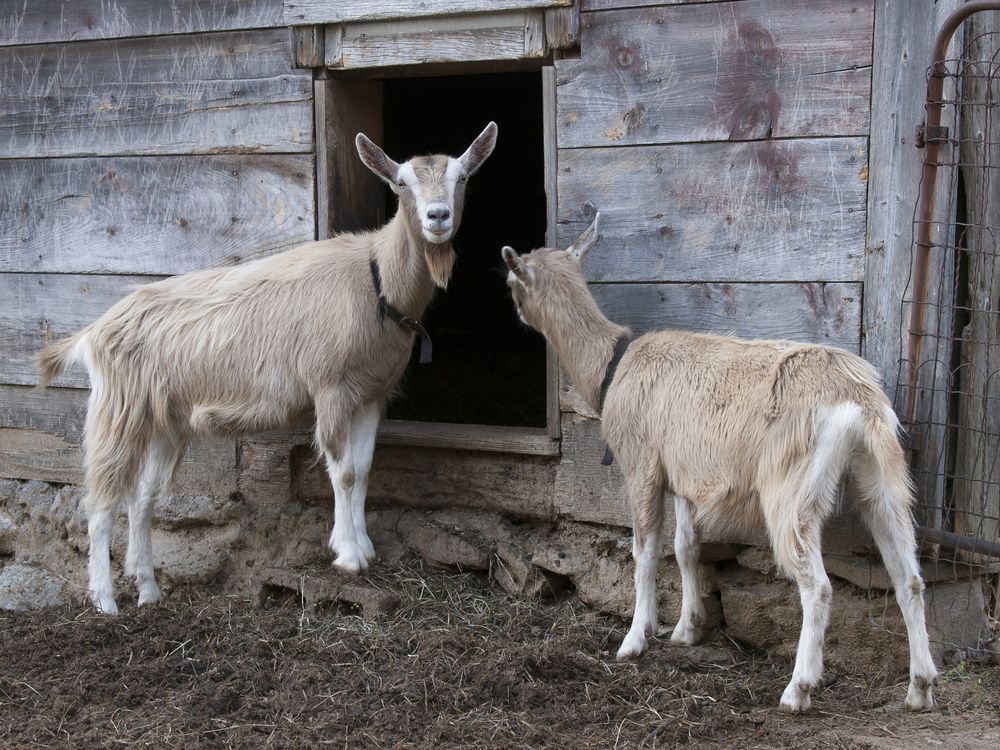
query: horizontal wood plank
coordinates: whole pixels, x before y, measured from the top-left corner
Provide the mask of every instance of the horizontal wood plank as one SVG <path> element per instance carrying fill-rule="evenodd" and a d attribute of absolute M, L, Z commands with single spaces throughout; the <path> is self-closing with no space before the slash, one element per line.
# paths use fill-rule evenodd
<path fill-rule="evenodd" d="M 0 364 L 0 383 L 27 385 L 37 385 L 38 377 L 32 362 L 34 355 L 47 344 L 72 334 L 92 322 L 117 301 L 132 291 L 138 284 L 152 282 L 156 277 L 126 276 L 86 276 L 67 274 L 0 274 L 0 298 L 5 301 L 0 307 L 0 351 L 4 352 Z M 53 382 L 55 386 L 89 388 L 89 380 L 83 365 L 74 365 Z"/>
<path fill-rule="evenodd" d="M 284 18 L 288 25 L 319 23 L 343 23 L 363 21 L 371 21 L 521 10 L 525 9 L 570 6 L 574 0 L 353 0 L 349 2 L 330 2 L 326 0 L 284 0 Z"/>
<path fill-rule="evenodd" d="M 79 484 L 83 482 L 81 440 L 86 407 L 87 391 L 56 388 L 40 391 L 24 387 L 0 385 L 0 477 Z M 236 447 L 234 441 L 214 439 L 192 442 L 175 478 L 174 492 L 180 494 L 204 494 L 224 497 L 237 490 Z"/>
<path fill-rule="evenodd" d="M 585 12 L 608 10 L 618 10 L 628 7 L 642 7 L 668 5 L 680 5 L 700 3 L 713 3 L 732 0 L 577 0 L 581 5 L 581 10 Z"/>
<path fill-rule="evenodd" d="M 426 508 L 470 508 L 508 514 L 513 516 L 551 520 L 553 516 L 553 489 L 557 464 L 555 458 L 460 450 L 381 445 L 376 448 L 368 490 L 369 508 L 383 502 Z M 291 453 L 292 500 L 329 504 L 333 498 L 330 482 L 323 466 L 317 462 L 311 445 L 302 445 Z"/>
<path fill-rule="evenodd" d="M 743 284 L 708 283 L 704 284 L 597 284 L 590 287 L 599 306 L 610 319 L 632 328 L 635 334 L 667 328 L 752 338 L 780 339 L 837 346 L 858 353 L 860 344 L 862 289 L 861 283 Z"/>
<path fill-rule="evenodd" d="M 868 133 L 872 48 L 873 9 L 871 0 L 741 0 L 737 2 L 629 9 L 587 14 L 582 22 L 580 60 L 558 60 L 559 148 L 593 146 L 862 134 Z"/>
<path fill-rule="evenodd" d="M 834 138 L 762 142 L 696 144 L 589 149 L 559 149 L 557 245 L 567 247 L 592 221 L 595 211 L 601 212 L 601 239 L 583 263 L 588 279 L 598 281 L 856 281 L 863 276 L 866 208 L 867 142 L 865 138 Z"/>
<path fill-rule="evenodd" d="M 313 148 L 312 117 L 312 83 L 310 71 L 292 69 L 286 29 L 0 48 L 0 158 L 63 156 L 243 152 L 310 152 Z"/>
<path fill-rule="evenodd" d="M 545 53 L 542 11 L 528 11 L 521 13 L 486 14 L 472 16 L 444 17 L 387 22 L 352 23 L 342 26 L 338 45 L 331 46 L 326 59 L 328 65 L 345 69 L 386 67 L 433 63 L 511 60 L 541 56 Z"/>
<path fill-rule="evenodd" d="M 550 437 L 546 428 L 532 428 L 440 423 L 399 420 L 385 420 L 380 425 L 377 437 L 378 445 L 414 446 L 432 448 L 448 448 L 484 452 L 553 456 L 559 454 L 559 442 Z"/>
<path fill-rule="evenodd" d="M 128 0 L 124 2 L 109 2 L 105 0 L 47 0 L 43 1 L 0 0 L 0 46 L 146 36 L 275 27 L 284 25 L 282 0 L 172 0 L 168 3 L 158 0 Z"/>
<path fill-rule="evenodd" d="M 261 256 L 314 239 L 314 168 L 312 156 L 288 154 L 193 157 L 128 157 L 97 159 L 0 160 L 0 272 L 21 272 L 174 274 Z"/>

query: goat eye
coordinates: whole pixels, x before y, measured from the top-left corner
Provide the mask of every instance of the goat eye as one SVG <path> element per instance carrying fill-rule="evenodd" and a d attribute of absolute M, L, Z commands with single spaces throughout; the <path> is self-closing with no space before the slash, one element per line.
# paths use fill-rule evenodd
<path fill-rule="evenodd" d="M 399 179 L 396 184 L 401 188 L 405 188 L 406 184 L 405 180 L 401 179 Z"/>
<path fill-rule="evenodd" d="M 468 178 L 466 175 L 460 175 L 457 181 L 460 183 L 466 183 Z"/>

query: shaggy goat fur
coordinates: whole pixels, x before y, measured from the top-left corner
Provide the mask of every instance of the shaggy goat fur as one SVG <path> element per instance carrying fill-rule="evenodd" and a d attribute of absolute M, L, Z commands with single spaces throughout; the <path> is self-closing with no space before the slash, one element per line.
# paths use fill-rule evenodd
<path fill-rule="evenodd" d="M 579 267 L 583 256 L 596 241 L 597 221 L 569 250 L 539 249 L 523 257 L 504 247 L 509 285 L 521 320 L 542 332 L 555 349 L 587 408 L 601 413 L 603 435 L 620 463 L 633 522 L 636 569 L 636 605 L 633 624 L 618 653 L 619 659 L 639 657 L 646 649 L 646 635 L 656 630 L 655 578 L 666 499 L 672 498 L 676 514 L 675 549 L 682 576 L 683 602 L 673 641 L 695 643 L 706 618 L 697 583 L 698 529 L 735 533 L 765 525 L 779 567 L 799 584 L 804 622 L 792 678 L 780 702 L 791 711 L 805 710 L 822 675 L 822 649 L 832 593 L 820 551 L 822 524 L 832 514 L 842 474 L 852 472 L 859 491 L 861 509 L 891 576 L 908 631 L 912 674 L 906 704 L 915 710 L 932 706 L 931 684 L 937 679 L 928 644 L 911 511 L 912 491 L 897 433 L 899 424 L 870 364 L 841 349 L 783 341 L 754 341 L 679 331 L 649 332 L 632 342 L 618 366 L 601 409 L 599 390 L 616 341 L 629 331 L 605 319 L 590 294 Z"/>
<path fill-rule="evenodd" d="M 41 351 L 37 357 L 42 388 L 74 360 L 85 363 L 92 384 L 84 435 L 86 502 L 89 520 L 91 597 L 102 612 L 116 612 L 108 549 L 114 512 L 124 499 L 129 506 L 129 540 L 125 571 L 137 578 L 140 604 L 159 600 L 152 567 L 150 526 L 153 503 L 165 493 L 190 438 L 208 435 L 238 436 L 286 426 L 314 411 L 316 446 L 326 459 L 335 494 L 335 522 L 330 541 L 338 567 L 353 573 L 365 568 L 375 554 L 365 528 L 364 503 L 376 432 L 383 405 L 404 372 L 412 347 L 413 333 L 378 317 L 370 261 L 378 262 L 385 299 L 403 314 L 419 320 L 437 287 L 446 287 L 455 257 L 450 241 L 460 222 L 466 180 L 493 151 L 497 128 L 492 122 L 462 157 L 426 156 L 398 165 L 361 134 L 356 140 L 360 157 L 400 196 L 400 208 L 389 223 L 375 232 L 341 235 L 240 266 L 195 272 L 140 287 L 80 332 Z"/>

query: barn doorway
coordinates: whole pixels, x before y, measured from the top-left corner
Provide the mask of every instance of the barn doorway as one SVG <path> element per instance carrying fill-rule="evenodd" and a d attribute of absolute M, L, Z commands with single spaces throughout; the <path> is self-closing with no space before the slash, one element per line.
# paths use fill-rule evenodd
<path fill-rule="evenodd" d="M 430 364 L 411 363 L 403 380 L 403 396 L 389 405 L 389 418 L 449 423 L 541 427 L 546 426 L 545 345 L 541 336 L 521 325 L 514 313 L 500 261 L 500 249 L 505 243 L 524 251 L 544 244 L 546 224 L 543 157 L 541 76 L 539 72 L 401 78 L 383 81 L 384 145 L 387 152 L 400 159 L 425 152 L 460 154 L 490 120 L 496 120 L 500 132 L 494 154 L 469 182 L 463 218 L 454 243 L 458 258 L 448 290 L 437 294 L 423 321 L 434 339 L 434 358 Z M 387 209 L 393 212 L 395 197 L 387 190 Z"/>
<path fill-rule="evenodd" d="M 523 252 L 546 244 L 547 214 L 542 70 L 527 71 L 392 77 L 343 78 L 325 82 L 327 103 L 317 102 L 329 148 L 326 178 L 318 173 L 317 184 L 327 194 L 319 234 L 324 236 L 324 221 L 330 232 L 377 227 L 396 211 L 396 197 L 389 188 L 373 181 L 353 151 L 353 135 L 360 130 L 372 137 L 397 161 L 425 153 L 461 154 L 491 119 L 498 124 L 499 138 L 493 155 L 469 182 L 461 226 L 453 242 L 458 256 L 449 289 L 438 292 L 423 320 L 434 341 L 433 362 L 421 366 L 414 355 L 403 379 L 401 395 L 389 405 L 386 428 L 408 434 L 405 423 L 430 425 L 430 435 L 439 436 L 446 425 L 528 429 L 552 437 L 552 376 L 543 337 L 519 323 L 511 302 L 499 252 L 506 243 Z M 459 429 L 448 445 L 461 444 Z"/>

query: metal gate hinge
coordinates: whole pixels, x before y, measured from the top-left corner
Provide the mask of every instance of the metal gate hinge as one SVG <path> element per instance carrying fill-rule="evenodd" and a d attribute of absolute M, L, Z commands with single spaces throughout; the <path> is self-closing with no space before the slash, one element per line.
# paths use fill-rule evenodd
<path fill-rule="evenodd" d="M 950 132 L 948 126 L 937 126 L 929 127 L 922 123 L 917 127 L 915 137 L 915 146 L 923 149 L 927 142 L 934 143 L 941 143 L 946 142 L 949 138 Z"/>

